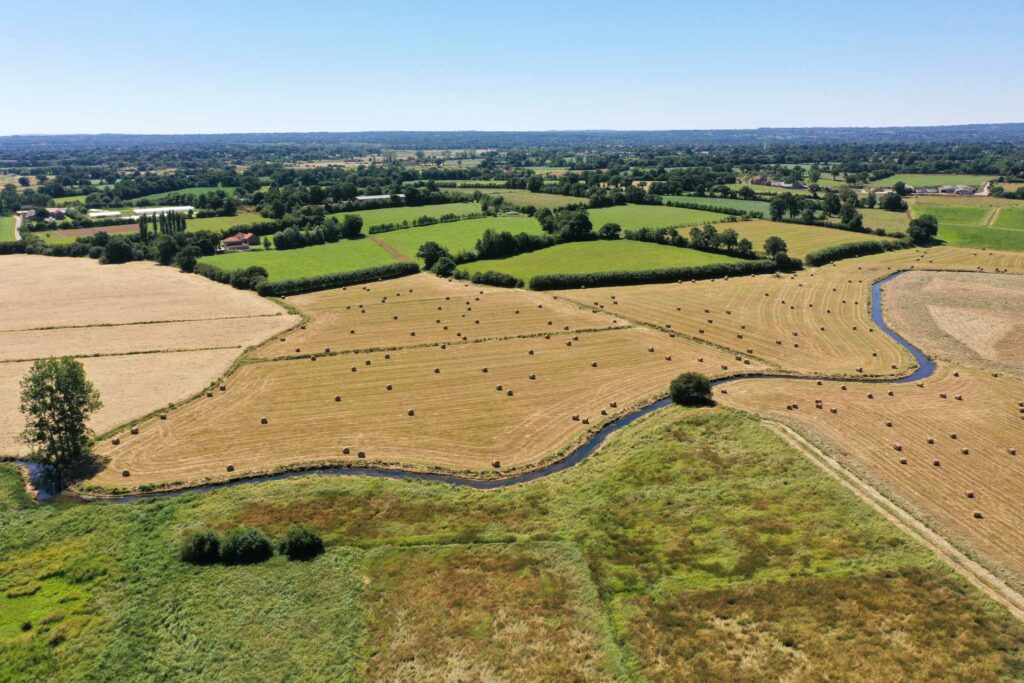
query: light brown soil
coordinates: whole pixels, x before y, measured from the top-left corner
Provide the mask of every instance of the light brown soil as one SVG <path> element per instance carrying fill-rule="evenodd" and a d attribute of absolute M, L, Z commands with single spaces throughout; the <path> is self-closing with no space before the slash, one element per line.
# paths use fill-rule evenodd
<path fill-rule="evenodd" d="M 1019 276 L 970 273 L 917 272 L 905 274 L 885 286 L 885 313 L 888 323 L 903 336 L 911 335 L 920 348 L 936 358 L 962 364 L 969 364 L 1005 372 L 1024 373 L 1024 278 Z"/>
<path fill-rule="evenodd" d="M 84 237 L 93 235 L 99 232 L 105 232 L 109 234 L 122 234 L 137 233 L 139 230 L 139 224 L 125 224 L 123 225 L 117 225 L 98 227 L 85 228 L 63 229 L 54 231 L 50 234 L 54 237 Z"/>

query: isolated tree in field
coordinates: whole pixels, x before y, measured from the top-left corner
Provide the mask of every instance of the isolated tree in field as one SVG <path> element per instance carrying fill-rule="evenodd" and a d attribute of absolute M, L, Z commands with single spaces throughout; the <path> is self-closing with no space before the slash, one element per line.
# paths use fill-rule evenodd
<path fill-rule="evenodd" d="M 670 383 L 670 394 L 673 401 L 679 405 L 688 406 L 704 406 L 713 404 L 710 380 L 704 374 L 693 372 L 688 372 L 680 375 Z"/>
<path fill-rule="evenodd" d="M 66 356 L 59 358 L 49 358 L 36 361 L 21 382 L 20 410 L 26 416 L 26 426 L 20 437 L 31 449 L 31 458 L 44 466 L 52 476 L 56 490 L 62 489 L 67 478 L 89 461 L 91 433 L 86 423 L 90 415 L 102 406 L 98 392 L 87 378 L 82 364 L 74 358 Z"/>
<path fill-rule="evenodd" d="M 425 268 L 429 270 L 433 267 L 436 262 L 443 257 L 451 257 L 451 254 L 442 246 L 434 241 L 429 241 L 422 244 L 415 255 L 424 261 Z"/>
<path fill-rule="evenodd" d="M 907 234 L 914 243 L 919 244 L 927 244 L 937 235 L 938 227 L 938 221 L 933 215 L 924 215 L 910 221 Z"/>
<path fill-rule="evenodd" d="M 777 236 L 770 236 L 765 242 L 763 246 L 764 252 L 771 258 L 775 258 L 776 254 L 788 252 L 788 246 L 784 240 Z"/>
<path fill-rule="evenodd" d="M 342 235 L 345 239 L 353 239 L 360 236 L 363 225 L 363 219 L 359 216 L 351 214 L 344 215 L 341 225 Z"/>
<path fill-rule="evenodd" d="M 605 223 L 600 229 L 598 234 L 601 239 L 608 240 L 618 239 L 621 232 L 621 226 L 616 223 Z"/>

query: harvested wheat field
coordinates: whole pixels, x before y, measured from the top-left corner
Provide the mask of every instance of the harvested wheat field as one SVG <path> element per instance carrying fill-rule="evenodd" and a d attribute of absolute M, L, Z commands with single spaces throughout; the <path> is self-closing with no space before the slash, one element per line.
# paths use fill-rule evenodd
<path fill-rule="evenodd" d="M 755 357 L 781 372 L 859 377 L 906 374 L 912 366 L 912 357 L 887 335 L 876 329 L 870 314 L 872 283 L 893 272 L 912 268 L 1008 269 L 1012 272 L 1024 272 L 1024 254 L 992 253 L 963 249 L 937 248 L 891 252 L 842 262 L 789 275 L 769 275 L 685 283 L 561 291 L 558 296 L 587 306 L 603 307 L 604 312 L 674 332 Z"/>
<path fill-rule="evenodd" d="M 455 471 L 503 473 L 534 464 L 568 446 L 588 430 L 664 392 L 670 380 L 683 371 L 700 370 L 714 377 L 764 369 L 722 352 L 645 328 L 631 328 L 475 343 L 246 363 L 226 379 L 224 389 L 141 425 L 139 435 L 119 434 L 119 445 L 105 440 L 96 449 L 110 464 L 90 482 L 107 487 L 199 481 L 229 477 L 229 465 L 236 476 L 325 462 L 393 464 L 409 468 L 438 467 Z"/>
<path fill-rule="evenodd" d="M 311 317 L 305 327 L 280 336 L 256 352 L 258 358 L 375 348 L 386 348 L 512 337 L 623 326 L 621 322 L 537 292 L 501 289 L 442 279 L 430 274 L 420 274 L 397 280 L 323 291 L 289 298 L 289 302 Z"/>
<path fill-rule="evenodd" d="M 904 274 L 884 286 L 886 320 L 900 335 L 913 335 L 916 344 L 927 353 L 941 360 L 1015 373 L 1024 373 L 1024 278 L 1015 275 L 941 272 L 916 272 Z"/>
<path fill-rule="evenodd" d="M 183 401 L 224 373 L 244 350 L 296 324 L 299 317 L 285 314 L 280 307 L 251 293 L 234 290 L 205 279 L 146 262 L 104 267 L 91 259 L 69 259 L 16 255 L 3 257 L 4 285 L 0 296 L 0 455 L 15 455 L 25 452 L 17 438 L 24 421 L 18 409 L 20 380 L 35 359 L 69 354 L 81 358 L 88 374 L 99 390 L 104 407 L 94 415 L 91 427 L 100 433 L 174 402 Z"/>
<path fill-rule="evenodd" d="M 941 366 L 934 376 L 920 383 L 895 384 L 828 381 L 820 386 L 808 380 L 740 380 L 716 390 L 716 398 L 725 404 L 784 421 L 805 432 L 893 496 L 1014 574 L 1018 586 L 1024 584 L 1024 527 L 1019 523 L 1024 506 L 1019 492 L 1024 491 L 1024 381 L 967 367 Z"/>

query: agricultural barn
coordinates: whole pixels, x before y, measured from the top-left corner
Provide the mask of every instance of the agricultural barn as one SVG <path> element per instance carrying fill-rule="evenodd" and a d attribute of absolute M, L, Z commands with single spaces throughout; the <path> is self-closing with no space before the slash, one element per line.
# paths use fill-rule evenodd
<path fill-rule="evenodd" d="M 135 213 L 140 215 L 149 214 L 183 213 L 191 213 L 195 210 L 193 206 L 169 206 L 167 207 L 157 207 L 139 208 L 135 209 Z"/>
<path fill-rule="evenodd" d="M 799 181 L 790 182 L 782 181 L 772 181 L 771 184 L 772 187 L 777 187 L 785 189 L 806 189 L 806 185 Z"/>
<path fill-rule="evenodd" d="M 951 194 L 965 196 L 972 196 L 975 192 L 975 188 L 967 185 L 944 185 L 939 188 L 939 192 L 943 194 Z"/>
<path fill-rule="evenodd" d="M 386 201 L 391 199 L 394 197 L 404 200 L 406 195 L 402 194 L 397 194 L 393 195 L 383 194 L 377 195 L 359 195 L 355 197 L 356 201 L 364 202 L 375 201 Z"/>
<path fill-rule="evenodd" d="M 755 176 L 750 180 L 751 184 L 768 186 L 771 183 L 766 175 L 761 174 Z"/>
<path fill-rule="evenodd" d="M 64 219 L 66 215 L 65 209 L 61 208 L 53 207 L 42 209 L 37 209 L 36 211 L 37 215 L 40 211 L 46 211 L 49 217 L 58 220 Z"/>
<path fill-rule="evenodd" d="M 224 250 L 231 251 L 248 250 L 250 246 L 258 243 L 258 238 L 255 234 L 246 232 L 240 232 L 223 240 L 221 244 Z"/>
<path fill-rule="evenodd" d="M 88 214 L 90 218 L 117 218 L 123 216 L 119 211 L 99 210 L 89 210 Z"/>

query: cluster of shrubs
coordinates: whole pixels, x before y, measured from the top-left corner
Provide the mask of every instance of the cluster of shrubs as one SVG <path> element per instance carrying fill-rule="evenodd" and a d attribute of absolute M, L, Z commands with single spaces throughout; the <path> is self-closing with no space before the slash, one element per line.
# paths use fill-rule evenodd
<path fill-rule="evenodd" d="M 871 240 L 841 244 L 823 248 L 806 254 L 804 259 L 807 264 L 813 266 L 818 266 L 843 259 L 915 247 L 915 243 L 909 239 L 902 240 L 890 241 Z"/>
<path fill-rule="evenodd" d="M 261 563 L 271 558 L 274 553 L 274 547 L 263 531 L 248 527 L 237 527 L 229 530 L 222 537 L 212 530 L 201 530 L 190 533 L 182 542 L 179 554 L 182 561 L 197 565 L 208 565 L 220 562 L 226 565 L 245 565 Z M 324 553 L 324 543 L 316 532 L 306 527 L 297 527 L 288 531 L 277 545 L 277 551 L 292 560 L 308 560 Z"/>
<path fill-rule="evenodd" d="M 586 287 L 614 286 L 674 282 L 686 280 L 698 280 L 722 277 L 772 273 L 777 270 L 776 261 L 765 259 L 732 263 L 708 264 L 698 266 L 637 271 L 616 271 L 601 273 L 573 274 L 552 274 L 535 276 L 530 281 L 530 288 L 536 290 L 564 289 Z"/>
<path fill-rule="evenodd" d="M 335 243 L 343 239 L 355 239 L 361 236 L 363 220 L 359 215 L 348 214 L 340 222 L 332 217 L 326 218 L 321 225 L 308 230 L 301 230 L 295 227 L 289 227 L 281 231 L 273 233 L 272 238 L 275 249 L 280 250 L 287 250 L 328 243 Z"/>
<path fill-rule="evenodd" d="M 472 283 L 488 285 L 496 287 L 513 288 L 521 288 L 525 286 L 523 281 L 511 275 L 494 271 L 488 271 L 484 272 L 475 272 L 467 277 Z M 463 271 L 456 271 L 455 276 L 459 279 L 466 279 L 466 273 Z"/>
<path fill-rule="evenodd" d="M 255 290 L 268 276 L 266 269 L 260 266 L 251 266 L 247 268 L 229 271 L 208 263 L 197 263 L 193 272 L 223 284 L 228 284 L 237 289 Z"/>

